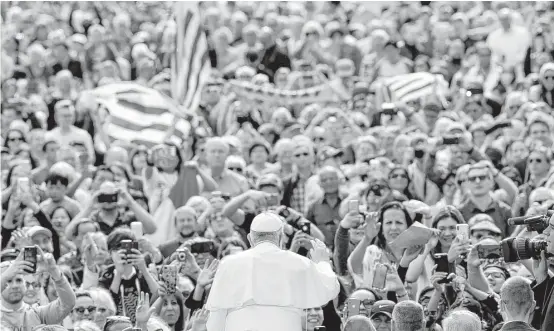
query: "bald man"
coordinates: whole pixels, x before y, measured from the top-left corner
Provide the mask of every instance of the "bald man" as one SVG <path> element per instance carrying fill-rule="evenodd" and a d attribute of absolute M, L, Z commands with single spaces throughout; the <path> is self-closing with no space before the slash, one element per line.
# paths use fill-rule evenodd
<path fill-rule="evenodd" d="M 206 305 L 210 313 L 207 325 L 207 331 L 237 331 L 252 330 L 275 331 L 302 331 L 301 318 L 303 309 L 323 306 L 336 297 L 339 292 L 339 285 L 336 274 L 332 270 L 327 249 L 321 241 L 312 241 L 311 260 L 307 258 L 281 248 L 283 237 L 283 221 L 275 214 L 267 212 L 254 217 L 248 239 L 252 245 L 251 249 L 225 258 L 221 263 L 215 277 Z"/>
<path fill-rule="evenodd" d="M 218 190 L 231 196 L 234 197 L 245 192 L 249 189 L 249 185 L 247 179 L 239 174 L 236 173 L 225 168 L 225 163 L 230 152 L 230 148 L 226 141 L 219 137 L 213 137 L 208 140 L 205 145 L 206 161 L 209 167 L 207 173 L 210 176 L 214 179 L 218 186 Z"/>

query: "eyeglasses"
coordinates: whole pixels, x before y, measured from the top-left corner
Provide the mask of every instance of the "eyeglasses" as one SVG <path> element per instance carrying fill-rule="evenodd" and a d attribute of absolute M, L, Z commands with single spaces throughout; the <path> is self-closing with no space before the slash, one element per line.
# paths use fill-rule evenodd
<path fill-rule="evenodd" d="M 31 286 L 36 289 L 41 287 L 41 286 L 40 282 L 36 281 L 38 282 L 25 282 L 26 286 L 26 287 L 30 287 Z"/>
<path fill-rule="evenodd" d="M 481 175 L 479 176 L 472 176 L 468 177 L 468 179 L 469 181 L 474 183 L 484 181 L 490 178 L 489 177 L 488 175 Z"/>
<path fill-rule="evenodd" d="M 307 36 L 314 35 L 318 35 L 318 33 L 314 31 L 308 31 L 310 32 L 306 32 L 305 35 Z"/>
<path fill-rule="evenodd" d="M 529 159 L 528 162 L 530 164 L 535 163 L 540 164 L 544 161 L 542 159 L 538 159 L 538 158 L 536 159 Z"/>
<path fill-rule="evenodd" d="M 309 156 L 309 153 L 307 152 L 302 153 L 294 154 L 294 157 L 298 158 L 302 156 L 306 156 L 305 157 Z"/>
<path fill-rule="evenodd" d="M 399 178 L 406 179 L 409 177 L 406 174 L 402 173 L 398 173 L 396 174 L 392 174 L 391 173 L 390 178 L 393 179 Z"/>
<path fill-rule="evenodd" d="M 362 300 L 361 303 L 362 303 L 364 307 L 369 309 L 370 308 L 375 304 L 375 300 L 365 299 L 366 300 Z"/>
<path fill-rule="evenodd" d="M 96 311 L 97 308 L 94 306 L 91 306 L 87 307 L 77 307 L 73 309 L 73 311 L 79 313 L 77 314 L 82 314 L 86 311 L 88 311 L 88 313 L 92 313 Z"/>
<path fill-rule="evenodd" d="M 237 167 L 228 167 L 228 170 L 235 171 L 241 173 L 243 172 L 243 168 Z"/>
<path fill-rule="evenodd" d="M 8 139 L 6 140 L 11 141 L 24 141 L 23 137 L 8 137 Z"/>
<path fill-rule="evenodd" d="M 96 311 L 101 314 L 102 314 L 108 311 L 108 310 L 109 309 L 105 308 L 101 307 L 103 308 L 97 308 L 97 309 Z"/>

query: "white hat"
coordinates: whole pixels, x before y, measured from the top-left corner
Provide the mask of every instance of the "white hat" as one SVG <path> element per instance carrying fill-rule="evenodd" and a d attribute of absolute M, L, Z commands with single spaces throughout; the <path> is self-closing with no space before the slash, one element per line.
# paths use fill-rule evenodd
<path fill-rule="evenodd" d="M 283 223 L 279 216 L 275 214 L 267 212 L 264 212 L 255 217 L 252 222 L 250 229 L 251 232 L 276 232 L 282 229 Z"/>

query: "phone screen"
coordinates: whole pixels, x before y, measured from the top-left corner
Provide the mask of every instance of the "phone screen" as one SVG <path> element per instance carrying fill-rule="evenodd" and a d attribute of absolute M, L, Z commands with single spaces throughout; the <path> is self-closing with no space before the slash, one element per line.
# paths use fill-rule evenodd
<path fill-rule="evenodd" d="M 24 260 L 32 263 L 33 264 L 32 269 L 32 273 L 36 273 L 37 263 L 37 248 L 33 246 L 28 246 L 24 248 Z"/>
<path fill-rule="evenodd" d="M 467 224 L 458 224 L 457 226 L 456 224 L 457 234 L 458 236 L 463 237 L 461 238 L 465 241 L 469 240 L 469 225 Z"/>
<path fill-rule="evenodd" d="M 375 275 L 374 275 L 372 287 L 375 288 L 380 289 L 384 289 L 386 285 L 386 278 L 388 270 L 387 266 L 383 264 L 377 263 L 375 266 Z"/>
<path fill-rule="evenodd" d="M 442 254 L 435 254 L 435 259 L 437 266 L 436 271 L 439 272 L 450 273 L 450 266 L 448 260 L 448 254 L 444 253 L 440 253 Z"/>
<path fill-rule="evenodd" d="M 347 311 L 348 317 L 355 316 L 360 314 L 360 309 L 361 301 L 358 299 L 348 299 L 347 304 Z"/>
<path fill-rule="evenodd" d="M 160 278 L 164 284 L 167 291 L 167 292 L 171 294 L 176 292 L 176 289 L 178 277 L 178 266 L 176 265 L 164 265 L 162 268 L 160 275 Z"/>

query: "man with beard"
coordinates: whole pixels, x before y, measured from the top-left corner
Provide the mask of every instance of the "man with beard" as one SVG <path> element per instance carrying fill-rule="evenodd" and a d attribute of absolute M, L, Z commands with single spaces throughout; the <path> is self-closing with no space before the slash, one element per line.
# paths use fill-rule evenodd
<path fill-rule="evenodd" d="M 159 246 L 159 250 L 165 258 L 170 256 L 174 252 L 184 243 L 188 240 L 192 238 L 199 237 L 196 231 L 197 227 L 197 222 L 198 216 L 196 212 L 193 208 L 187 206 L 183 206 L 174 211 L 174 220 L 176 229 L 178 233 L 177 238 L 169 242 L 163 244 Z"/>
<path fill-rule="evenodd" d="M 27 304 L 23 301 L 24 295 L 27 289 L 24 274 L 31 271 L 32 266 L 31 262 L 23 261 L 23 252 L 21 252 L 15 261 L 4 262 L 0 264 L 1 274 L 1 291 L 2 300 L 0 308 L 2 313 L 2 326 L 8 327 L 12 330 L 30 330 L 34 327 L 43 324 L 59 324 L 71 311 L 75 304 L 75 295 L 69 283 L 60 270 L 51 254 L 45 253 L 37 246 L 38 256 L 38 269 L 44 268 L 54 282 L 58 296 L 58 299 L 44 306 L 32 307 Z"/>

